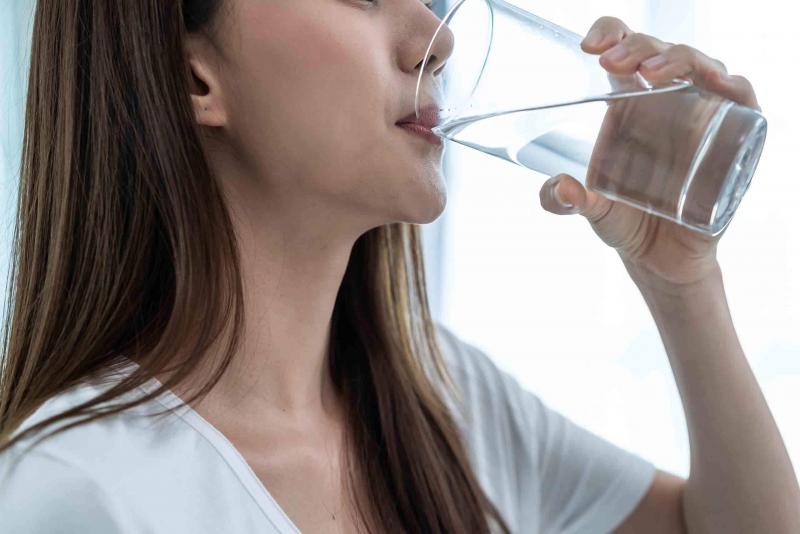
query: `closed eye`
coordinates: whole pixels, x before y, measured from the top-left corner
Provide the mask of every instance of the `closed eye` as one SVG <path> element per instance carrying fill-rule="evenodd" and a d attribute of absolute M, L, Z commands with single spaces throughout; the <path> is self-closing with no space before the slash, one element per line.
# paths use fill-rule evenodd
<path fill-rule="evenodd" d="M 436 10 L 434 5 L 436 1 L 437 0 L 421 0 L 424 5 L 430 10 L 432 11 Z M 376 0 L 362 0 L 371 3 L 376 3 Z"/>

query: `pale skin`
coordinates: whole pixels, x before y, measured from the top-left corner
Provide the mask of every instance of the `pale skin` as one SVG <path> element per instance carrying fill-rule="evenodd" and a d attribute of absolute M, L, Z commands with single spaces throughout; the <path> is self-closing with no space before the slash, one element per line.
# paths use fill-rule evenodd
<path fill-rule="evenodd" d="M 185 49 L 193 81 L 192 102 L 198 124 L 208 133 L 204 141 L 209 164 L 225 190 L 241 249 L 245 303 L 245 333 L 241 349 L 220 384 L 195 408 L 235 445 L 294 524 L 307 533 L 355 532 L 351 505 L 343 494 L 340 464 L 342 426 L 341 409 L 326 372 L 330 316 L 354 241 L 367 230 L 395 221 L 423 224 L 437 219 L 447 202 L 439 148 L 397 127 L 395 122 L 413 110 L 414 87 L 427 45 L 440 20 L 418 0 L 229 0 L 214 34 L 188 36 Z M 594 227 L 606 242 L 616 243 L 625 266 L 645 296 L 664 339 L 686 409 L 692 445 L 692 473 L 687 481 L 660 471 L 647 495 L 620 528 L 620 532 L 705 532 L 712 526 L 715 532 L 800 532 L 798 486 L 778 432 L 739 346 L 727 311 L 713 243 L 663 223 L 657 235 L 627 236 L 625 232 L 640 214 L 615 207 Z M 586 50 L 599 54 L 616 41 L 639 42 L 637 64 L 667 47 L 652 38 L 632 37 L 621 22 L 604 18 L 596 24 L 606 38 Z M 562 195 L 591 221 L 607 211 L 610 206 L 565 177 Z M 753 106 L 756 98 L 742 79 L 707 87 Z M 444 38 L 427 67 L 433 76 L 452 51 Z M 552 180 L 542 188 L 543 207 L 556 213 L 568 213 L 552 199 Z M 702 54 L 671 46 L 701 74 Z"/>
<path fill-rule="evenodd" d="M 616 249 L 630 276 L 643 295 L 657 325 L 676 380 L 686 418 L 690 442 L 690 474 L 687 480 L 659 470 L 651 487 L 634 512 L 616 530 L 620 533 L 651 533 L 760 532 L 781 533 L 800 532 L 800 489 L 784 444 L 763 395 L 742 350 L 729 313 L 716 248 L 723 233 L 711 238 L 597 195 L 569 176 L 555 176 L 540 189 L 541 206 L 555 214 L 582 214 L 602 241 Z M 603 17 L 594 24 L 581 46 L 587 52 L 600 55 L 600 64 L 613 74 L 639 73 L 655 83 L 679 77 L 691 79 L 695 84 L 744 105 L 759 108 L 751 83 L 741 76 L 728 76 L 723 64 L 690 47 L 666 43 L 647 35 L 633 32 L 619 19 Z"/>

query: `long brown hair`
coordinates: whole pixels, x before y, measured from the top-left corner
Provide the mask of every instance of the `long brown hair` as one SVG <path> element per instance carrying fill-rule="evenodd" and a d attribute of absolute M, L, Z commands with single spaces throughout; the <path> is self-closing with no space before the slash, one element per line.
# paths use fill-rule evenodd
<path fill-rule="evenodd" d="M 0 377 L 0 452 L 28 435 L 67 418 L 77 418 L 40 439 L 141 404 L 184 382 L 209 356 L 209 348 L 220 339 L 225 341 L 219 365 L 187 404 L 203 397 L 214 387 L 234 357 L 242 332 L 243 300 L 237 244 L 223 196 L 205 161 L 191 106 L 182 43 L 187 32 L 210 31 L 220 9 L 220 0 L 116 0 L 39 0 L 35 14 L 20 179 Z M 490 532 L 490 519 L 509 532 L 499 512 L 483 492 L 474 474 L 457 425 L 427 369 L 454 391 L 436 342 L 436 332 L 428 307 L 418 225 L 395 224 L 374 228 L 356 241 L 333 311 L 329 371 L 347 410 L 346 455 L 349 490 L 364 524 L 371 532 L 456 533 Z M 95 398 L 33 425 L 14 436 L 14 430 L 46 400 L 122 364 L 126 355 L 135 355 L 139 368 Z M 170 373 L 159 389 L 128 402 L 109 403 L 166 370 Z"/>

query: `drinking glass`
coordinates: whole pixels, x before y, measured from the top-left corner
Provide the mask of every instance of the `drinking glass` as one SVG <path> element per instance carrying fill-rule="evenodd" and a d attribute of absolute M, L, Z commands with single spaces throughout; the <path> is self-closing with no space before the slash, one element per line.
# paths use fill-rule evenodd
<path fill-rule="evenodd" d="M 457 0 L 445 16 L 431 39 L 417 83 L 415 105 L 418 119 L 426 102 L 437 101 L 439 120 L 432 133 L 549 176 L 563 173 L 571 175 L 589 190 L 711 236 L 720 233 L 729 223 L 751 181 L 766 139 L 767 121 L 760 112 L 738 104 L 679 79 L 653 85 L 640 74 L 616 76 L 602 68 L 596 56 L 582 51 L 581 36 L 528 12 L 505 0 Z M 442 68 L 440 86 L 426 86 L 425 68 L 438 39 L 453 39 L 452 54 Z"/>

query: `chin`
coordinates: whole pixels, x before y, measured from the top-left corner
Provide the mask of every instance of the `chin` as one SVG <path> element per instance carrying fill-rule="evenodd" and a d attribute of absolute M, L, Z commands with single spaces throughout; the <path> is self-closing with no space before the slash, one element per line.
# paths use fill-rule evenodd
<path fill-rule="evenodd" d="M 410 202 L 401 219 L 404 222 L 415 224 L 427 224 L 436 220 L 444 212 L 447 201 L 446 189 L 442 188 L 435 191 L 429 191 L 427 195 L 423 198 L 417 198 L 415 202 Z"/>
<path fill-rule="evenodd" d="M 429 168 L 426 172 L 413 171 L 399 173 L 388 176 L 384 175 L 383 189 L 381 193 L 381 198 L 379 202 L 370 202 L 371 207 L 370 211 L 374 214 L 378 214 L 383 224 L 397 222 L 415 224 L 428 224 L 439 218 L 446 208 L 447 200 L 447 191 L 445 182 L 440 172 L 430 172 Z"/>

